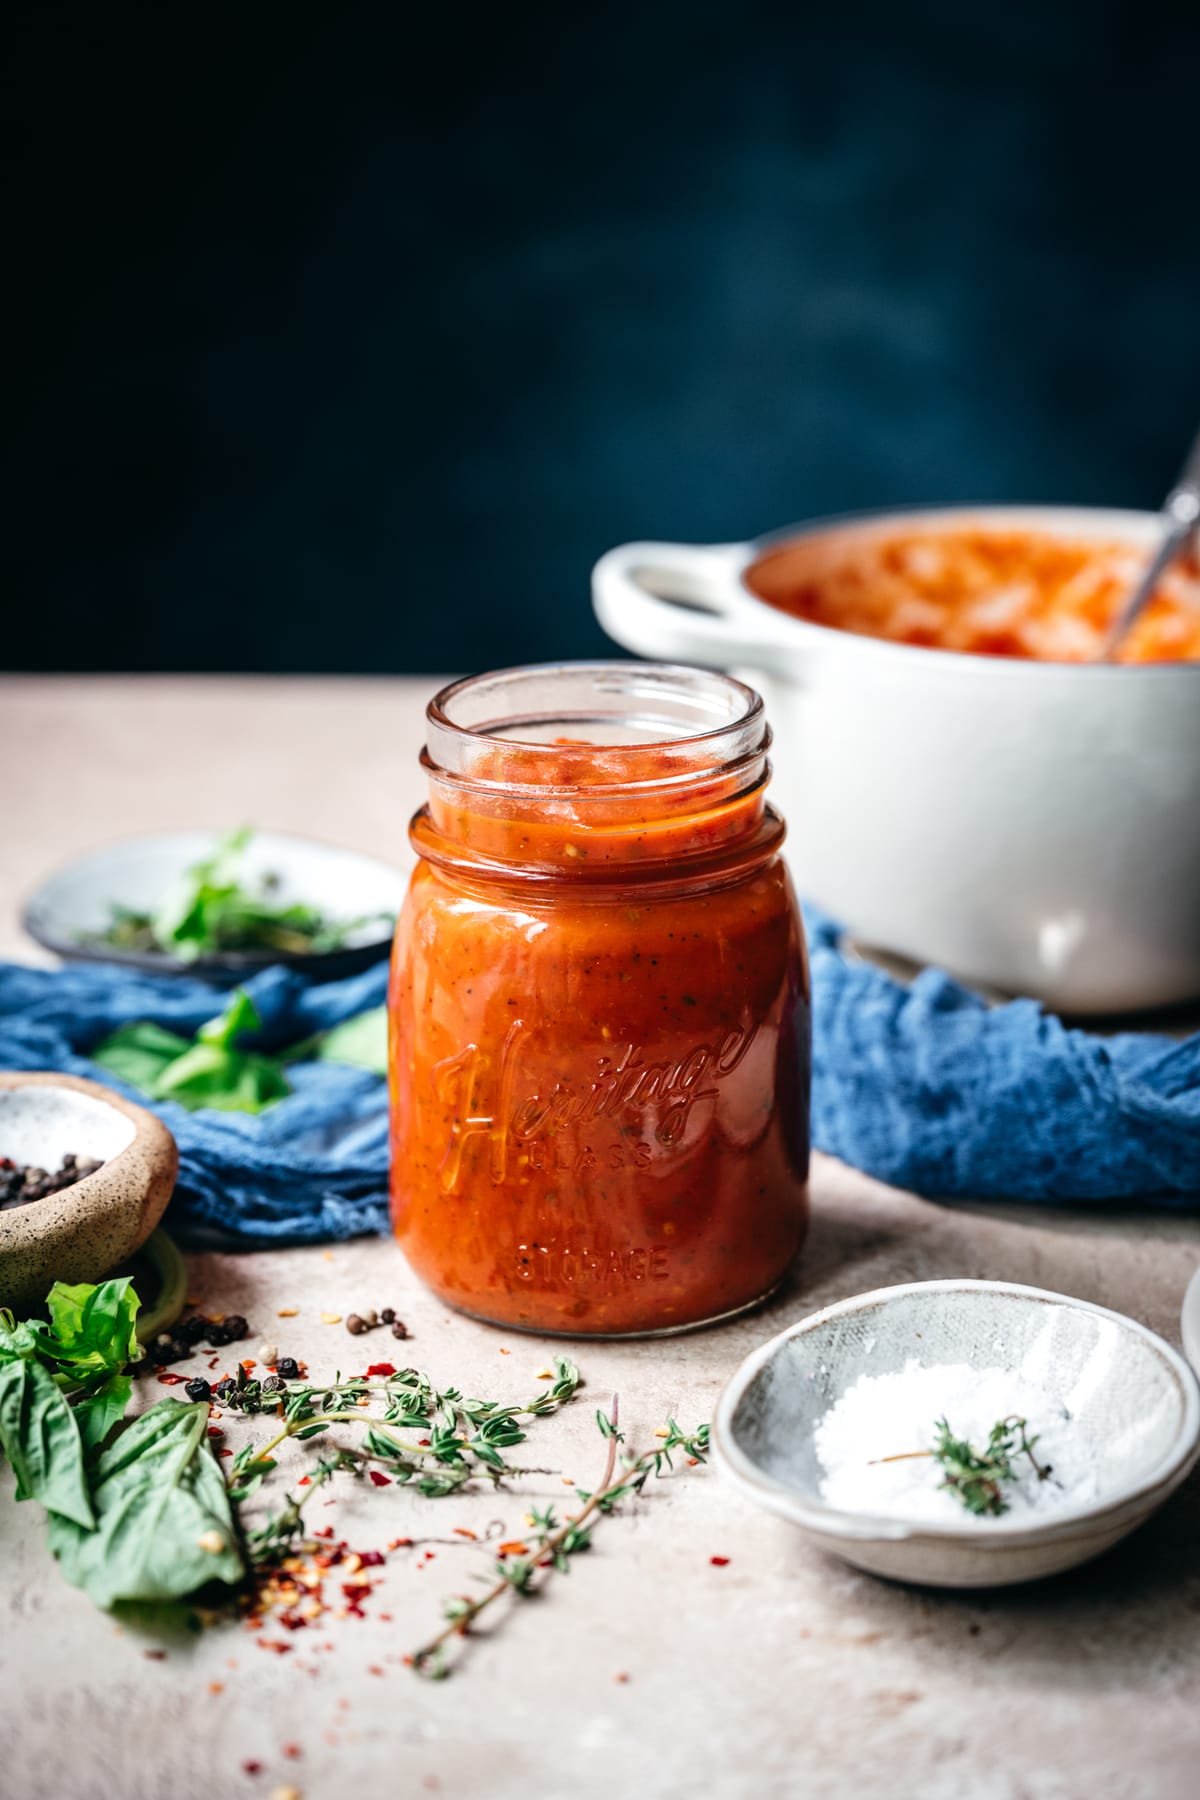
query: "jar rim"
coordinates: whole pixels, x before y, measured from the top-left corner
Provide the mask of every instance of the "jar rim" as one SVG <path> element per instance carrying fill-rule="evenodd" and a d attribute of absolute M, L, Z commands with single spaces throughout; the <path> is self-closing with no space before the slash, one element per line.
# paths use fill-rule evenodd
<path fill-rule="evenodd" d="M 457 679 L 439 690 L 426 708 L 427 738 L 423 760 L 432 770 L 492 786 L 477 767 L 481 750 L 504 748 L 507 774 L 498 785 L 511 787 L 519 761 L 519 786 L 555 789 L 598 787 L 609 794 L 694 780 L 698 773 L 724 769 L 763 755 L 771 742 L 762 697 L 746 683 L 722 672 L 674 664 L 612 659 L 524 665 Z M 645 775 L 646 751 L 679 752 L 679 768 Z M 592 780 L 571 781 L 570 767 L 576 749 L 581 769 L 588 769 Z M 594 780 L 595 752 L 603 751 L 607 771 L 602 784 Z M 551 764 L 555 773 L 549 783 L 538 778 Z"/>

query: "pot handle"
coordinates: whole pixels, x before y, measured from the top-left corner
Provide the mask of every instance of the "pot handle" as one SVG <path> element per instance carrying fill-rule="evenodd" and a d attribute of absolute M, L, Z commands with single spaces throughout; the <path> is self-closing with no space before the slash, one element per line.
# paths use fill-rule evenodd
<path fill-rule="evenodd" d="M 607 552 L 595 565 L 592 576 L 593 605 L 598 620 L 611 637 L 626 648 L 655 659 L 673 659 L 718 668 L 767 653 L 767 641 L 739 609 L 734 595 L 745 553 L 743 544 L 696 546 L 644 541 L 621 545 Z"/>

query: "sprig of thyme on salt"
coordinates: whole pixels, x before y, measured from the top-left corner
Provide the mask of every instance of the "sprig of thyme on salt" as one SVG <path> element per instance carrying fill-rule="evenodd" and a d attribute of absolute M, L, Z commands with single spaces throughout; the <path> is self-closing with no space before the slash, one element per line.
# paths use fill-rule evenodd
<path fill-rule="evenodd" d="M 940 1488 L 952 1492 L 971 1514 L 998 1516 L 1009 1509 L 1000 1484 L 1017 1480 L 1018 1472 L 1013 1463 L 1021 1456 L 1027 1456 L 1040 1482 L 1051 1474 L 1050 1465 L 1041 1465 L 1033 1451 L 1040 1437 L 1028 1435 L 1026 1418 L 1013 1414 L 994 1423 L 983 1451 L 976 1450 L 968 1440 L 956 1436 L 944 1416 L 935 1423 L 936 1439 L 932 1448 L 872 1460 L 878 1464 L 918 1458 L 932 1458 L 944 1472 Z"/>
<path fill-rule="evenodd" d="M 596 1412 L 597 1427 L 609 1446 L 601 1482 L 595 1491 L 576 1490 L 583 1505 L 579 1513 L 560 1525 L 552 1508 L 534 1509 L 527 1515 L 528 1544 L 511 1557 L 498 1559 L 493 1566 L 494 1582 L 480 1597 L 457 1595 L 445 1601 L 443 1609 L 447 1624 L 409 1659 L 415 1671 L 435 1680 L 446 1678 L 453 1670 L 445 1652 L 452 1637 L 465 1637 L 481 1614 L 507 1594 L 528 1598 L 537 1593 L 553 1573 L 568 1574 L 570 1556 L 590 1549 L 592 1528 L 586 1522 L 590 1517 L 610 1514 L 622 1500 L 641 1491 L 651 1474 L 658 1476 L 673 1466 L 672 1451 L 683 1451 L 691 1463 L 705 1463 L 709 1444 L 709 1425 L 703 1424 L 687 1434 L 671 1418 L 659 1434 L 662 1440 L 656 1449 L 636 1455 L 621 1454 L 621 1473 L 615 1473 L 619 1447 L 625 1440 L 618 1427 L 619 1402 L 614 1395 L 611 1413 Z M 537 1572 L 546 1571 L 540 1582 Z"/>

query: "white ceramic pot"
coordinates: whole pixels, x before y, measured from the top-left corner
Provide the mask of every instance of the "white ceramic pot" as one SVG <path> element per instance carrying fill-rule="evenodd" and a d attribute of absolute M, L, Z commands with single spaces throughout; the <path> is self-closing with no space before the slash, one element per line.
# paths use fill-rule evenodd
<path fill-rule="evenodd" d="M 734 545 L 626 544 L 607 553 L 593 571 L 594 610 L 611 637 L 641 655 L 734 669 L 763 692 L 776 737 L 774 795 L 791 824 L 790 859 L 799 887 L 863 942 L 946 967 L 969 981 L 1033 995 L 1064 1012 L 1097 1014 L 1163 1006 L 1200 995 L 1200 662 L 1110 667 L 1001 659 L 921 648 L 855 635 L 795 618 L 757 598 L 744 579 L 756 561 L 781 545 L 832 527 L 826 521 Z M 865 534 L 978 524 L 1151 545 L 1158 527 L 1152 514 L 1093 509 L 991 507 L 872 515 L 852 523 Z"/>

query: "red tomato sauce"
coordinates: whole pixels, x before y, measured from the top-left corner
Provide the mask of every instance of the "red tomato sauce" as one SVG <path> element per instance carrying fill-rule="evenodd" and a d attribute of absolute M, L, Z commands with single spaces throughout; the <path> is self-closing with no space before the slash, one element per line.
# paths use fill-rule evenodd
<path fill-rule="evenodd" d="M 763 804 L 763 775 L 698 771 L 694 753 L 657 747 L 615 753 L 569 746 L 535 753 L 537 785 L 529 788 L 530 746 L 483 746 L 468 783 L 431 781 L 431 804 L 414 820 L 413 841 L 421 857 L 397 931 L 390 990 L 394 1229 L 412 1265 L 433 1290 L 461 1309 L 503 1324 L 572 1334 L 656 1332 L 714 1319 L 751 1303 L 774 1287 L 800 1245 L 807 1221 L 808 985 L 802 935 L 790 881 L 779 855 L 783 826 Z"/>
<path fill-rule="evenodd" d="M 753 565 L 746 577 L 749 588 L 769 603 L 800 618 L 844 631 L 907 644 L 988 656 L 1067 662 L 1091 661 L 1100 654 L 1107 631 L 1141 575 L 1149 553 L 1146 547 L 1119 541 L 1072 540 L 1033 530 L 969 527 L 887 532 L 875 529 L 833 530 L 778 548 Z M 1170 569 L 1118 652 L 1117 661 L 1139 663 L 1200 659 L 1200 553 L 1193 549 Z"/>

